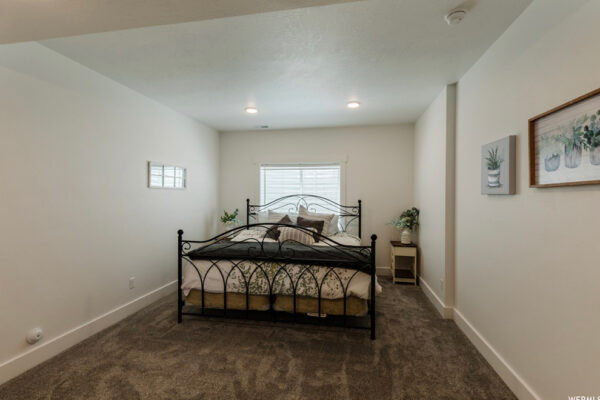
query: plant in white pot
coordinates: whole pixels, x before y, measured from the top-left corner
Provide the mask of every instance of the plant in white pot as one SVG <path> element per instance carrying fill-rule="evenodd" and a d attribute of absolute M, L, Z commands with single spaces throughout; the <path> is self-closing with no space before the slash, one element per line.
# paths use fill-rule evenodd
<path fill-rule="evenodd" d="M 239 210 L 237 209 L 232 213 L 231 214 L 224 210 L 224 214 L 220 218 L 220 219 L 224 226 L 226 231 L 232 229 L 236 226 L 239 225 L 239 221 L 238 218 Z"/>
<path fill-rule="evenodd" d="M 494 188 L 500 186 L 500 167 L 504 160 L 498 153 L 498 146 L 493 149 L 488 149 L 488 155 L 485 159 L 487 163 L 488 177 L 488 187 Z"/>
<path fill-rule="evenodd" d="M 419 223 L 419 210 L 413 206 L 412 208 L 406 210 L 398 217 L 393 220 L 389 223 L 401 231 L 401 240 L 400 240 L 402 244 L 412 244 L 412 231 L 418 227 Z"/>

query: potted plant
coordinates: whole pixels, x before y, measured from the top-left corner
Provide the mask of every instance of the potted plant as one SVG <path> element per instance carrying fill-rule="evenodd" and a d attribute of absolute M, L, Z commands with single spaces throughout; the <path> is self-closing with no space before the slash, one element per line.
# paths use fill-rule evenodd
<path fill-rule="evenodd" d="M 232 213 L 231 214 L 224 210 L 224 214 L 220 218 L 221 221 L 225 227 L 226 231 L 227 230 L 233 229 L 237 224 L 238 226 L 239 222 L 238 218 L 239 210 L 237 209 Z"/>
<path fill-rule="evenodd" d="M 558 138 L 564 146 L 565 162 L 565 167 L 570 168 L 576 168 L 580 166 L 582 155 L 582 148 L 584 144 L 583 129 L 583 124 L 589 118 L 585 115 L 573 121 L 570 126 L 563 128 L 563 134 Z"/>
<path fill-rule="evenodd" d="M 488 186 L 492 188 L 499 187 L 500 185 L 500 167 L 504 160 L 498 153 L 498 147 L 488 150 L 488 155 L 485 159 L 487 163 L 488 177 Z"/>
<path fill-rule="evenodd" d="M 394 219 L 389 223 L 401 231 L 401 243 L 406 244 L 411 244 L 412 240 L 411 235 L 413 230 L 416 230 L 419 224 L 419 210 L 413 206 L 412 208 L 406 210 L 397 218 Z"/>
<path fill-rule="evenodd" d="M 596 114 L 592 114 L 589 119 L 590 121 L 589 125 L 586 125 L 583 130 L 583 145 L 585 149 L 589 151 L 589 157 L 591 165 L 600 165 L 600 122 L 598 119 L 600 115 L 600 110 L 598 110 Z"/>
<path fill-rule="evenodd" d="M 547 172 L 552 172 L 556 171 L 560 167 L 560 163 L 562 151 L 562 146 L 557 135 L 547 136 L 549 135 L 545 135 L 540 137 L 540 145 L 538 149 L 541 153 L 543 157 L 544 161 L 544 167 Z"/>

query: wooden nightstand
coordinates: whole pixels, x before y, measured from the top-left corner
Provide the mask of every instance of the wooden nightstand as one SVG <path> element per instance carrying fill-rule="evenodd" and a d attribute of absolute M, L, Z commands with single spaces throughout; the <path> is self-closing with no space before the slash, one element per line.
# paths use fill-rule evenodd
<path fill-rule="evenodd" d="M 418 281 L 417 274 L 417 244 L 411 244 L 409 245 L 403 244 L 399 241 L 391 241 L 391 269 L 393 281 L 395 283 L 412 283 L 416 286 Z"/>

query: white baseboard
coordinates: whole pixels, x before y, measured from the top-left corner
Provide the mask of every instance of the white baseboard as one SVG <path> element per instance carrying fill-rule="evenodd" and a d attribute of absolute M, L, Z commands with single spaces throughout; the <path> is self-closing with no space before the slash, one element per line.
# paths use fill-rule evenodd
<path fill-rule="evenodd" d="M 453 314 L 454 308 L 446 306 L 444 302 L 440 299 L 425 280 L 421 277 L 419 277 L 419 283 L 423 291 L 426 296 L 434 306 L 444 319 L 453 319 Z"/>
<path fill-rule="evenodd" d="M 27 351 L 0 364 L 0 384 L 5 382 L 21 374 L 31 368 L 69 348 L 85 339 L 106 328 L 116 323 L 155 301 L 171 293 L 177 289 L 177 281 L 173 281 L 131 301 L 62 334 L 61 335 L 34 347 Z"/>
<path fill-rule="evenodd" d="M 489 343 L 471 324 L 457 309 L 454 309 L 454 320 L 456 324 L 484 357 L 516 396 L 521 400 L 539 400 L 541 399 L 529 385 L 524 380 Z"/>
<path fill-rule="evenodd" d="M 379 276 L 391 276 L 391 271 L 390 266 L 377 266 L 376 269 L 376 274 Z"/>

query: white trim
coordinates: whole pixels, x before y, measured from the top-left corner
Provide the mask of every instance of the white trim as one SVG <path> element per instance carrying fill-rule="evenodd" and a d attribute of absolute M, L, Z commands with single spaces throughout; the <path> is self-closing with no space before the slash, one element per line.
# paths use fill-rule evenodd
<path fill-rule="evenodd" d="M 87 338 L 116 323 L 157 300 L 173 292 L 177 289 L 177 281 L 173 281 L 112 310 L 35 347 L 0 364 L 0 384 L 4 383 L 78 343 Z"/>
<path fill-rule="evenodd" d="M 454 320 L 456 324 L 489 363 L 516 396 L 521 400 L 539 400 L 541 399 L 527 383 L 510 365 L 490 344 L 473 326 L 462 314 L 459 310 L 454 309 Z"/>
<path fill-rule="evenodd" d="M 453 308 L 446 305 L 437 295 L 422 277 L 419 277 L 419 283 L 421 288 L 423 292 L 430 301 L 441 315 L 445 319 L 453 319 Z"/>
<path fill-rule="evenodd" d="M 389 266 L 376 266 L 376 272 L 377 276 L 391 276 L 391 267 Z"/>

